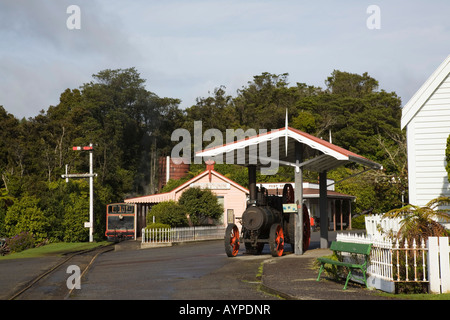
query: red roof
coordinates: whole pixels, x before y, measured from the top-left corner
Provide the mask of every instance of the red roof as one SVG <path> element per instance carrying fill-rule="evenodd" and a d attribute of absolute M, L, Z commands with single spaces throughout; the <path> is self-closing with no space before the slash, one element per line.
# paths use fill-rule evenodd
<path fill-rule="evenodd" d="M 226 154 L 234 153 L 234 164 L 246 165 L 253 164 L 251 161 L 257 159 L 257 166 L 264 166 L 261 160 L 265 160 L 265 166 L 267 166 L 267 162 L 274 161 L 279 163 L 279 165 L 295 165 L 295 143 L 299 142 L 305 146 L 310 150 L 309 154 L 314 154 L 310 159 L 306 159 L 302 165 L 302 167 L 309 170 L 318 172 L 327 171 L 350 162 L 355 162 L 367 167 L 375 169 L 382 169 L 381 165 L 355 153 L 316 137 L 296 129 L 290 127 L 286 127 L 266 132 L 225 144 L 207 149 L 197 152 L 196 157 L 201 156 L 206 160 L 210 157 L 222 157 Z M 264 158 L 260 155 L 250 154 L 250 149 L 255 150 L 262 150 L 254 147 L 264 144 L 272 153 Z M 237 150 L 245 150 L 245 158 L 238 156 Z M 272 145 L 278 146 L 278 150 L 271 150 Z M 277 152 L 278 159 L 274 156 L 274 152 Z"/>

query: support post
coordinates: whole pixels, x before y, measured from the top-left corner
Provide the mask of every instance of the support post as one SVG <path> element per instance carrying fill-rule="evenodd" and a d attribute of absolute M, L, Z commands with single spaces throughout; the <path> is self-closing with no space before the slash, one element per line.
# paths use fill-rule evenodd
<path fill-rule="evenodd" d="M 89 227 L 89 242 L 93 242 L 94 219 L 93 216 L 93 196 L 94 198 L 93 191 L 94 187 L 93 182 L 93 178 L 97 175 L 93 173 L 93 145 L 92 142 L 89 146 L 79 147 L 81 146 L 76 146 L 72 148 L 75 151 L 89 151 L 89 174 L 68 174 L 68 167 L 66 164 L 66 174 L 62 175 L 62 178 L 65 178 L 67 183 L 69 178 L 89 178 L 89 188 L 90 192 L 89 203 L 90 208 L 89 209 L 89 222 L 85 222 L 85 227 Z"/>
<path fill-rule="evenodd" d="M 349 230 L 352 230 L 352 224 L 351 209 L 351 200 L 348 200 L 348 205 L 349 207 L 348 212 L 349 226 Z"/>
<path fill-rule="evenodd" d="M 94 192 L 93 179 L 94 175 L 93 170 L 93 144 L 88 145 L 92 148 L 89 151 L 89 157 L 90 165 L 89 170 L 90 178 L 89 176 L 90 192 L 90 213 L 89 211 L 90 217 L 89 238 L 89 242 L 93 242 L 93 227 L 94 223 L 93 212 L 93 202 Z"/>
<path fill-rule="evenodd" d="M 295 167 L 295 187 L 294 192 L 295 198 L 295 202 L 297 206 L 297 213 L 295 223 L 295 244 L 294 253 L 297 255 L 303 255 L 303 224 L 304 226 L 303 217 L 303 171 L 302 167 Z M 295 146 L 295 150 L 296 164 L 302 163 L 303 159 L 303 145 L 297 142 L 296 142 Z"/>
<path fill-rule="evenodd" d="M 256 204 L 257 195 L 256 178 L 256 166 L 254 165 L 249 165 L 248 168 L 249 185 L 250 199 L 250 203 L 252 204 Z"/>
<path fill-rule="evenodd" d="M 328 172 L 324 171 L 319 173 L 319 192 L 320 198 L 319 202 L 320 216 L 320 248 L 328 248 L 328 219 L 327 196 L 327 173 Z"/>

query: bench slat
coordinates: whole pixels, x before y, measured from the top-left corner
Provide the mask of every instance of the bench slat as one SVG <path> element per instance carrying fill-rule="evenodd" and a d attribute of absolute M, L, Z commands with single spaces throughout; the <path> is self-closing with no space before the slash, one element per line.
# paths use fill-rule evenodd
<path fill-rule="evenodd" d="M 369 244 L 351 243 L 337 241 L 333 241 L 330 247 L 331 250 L 336 251 L 347 252 L 351 253 L 368 255 L 370 254 L 371 246 L 373 245 Z"/>

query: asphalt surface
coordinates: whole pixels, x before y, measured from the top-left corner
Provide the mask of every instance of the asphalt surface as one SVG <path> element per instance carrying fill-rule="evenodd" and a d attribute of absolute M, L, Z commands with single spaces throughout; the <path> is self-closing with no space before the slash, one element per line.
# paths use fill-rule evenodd
<path fill-rule="evenodd" d="M 270 299 L 269 295 L 256 291 L 251 281 L 254 281 L 257 270 L 264 259 L 263 257 L 240 257 L 235 260 L 230 260 L 223 251 L 223 241 L 206 241 L 173 246 L 168 248 L 156 248 L 139 250 L 133 249 L 133 242 L 123 242 L 117 246 L 120 250 L 99 256 L 87 274 L 82 280 L 81 290 L 75 290 L 70 297 L 71 300 L 93 300 L 100 299 L 123 300 L 194 300 L 241 299 Z"/>
<path fill-rule="evenodd" d="M 269 259 L 265 261 L 263 269 L 262 283 L 267 291 L 278 295 L 283 298 L 291 300 L 389 300 L 388 298 L 381 296 L 377 290 L 371 290 L 358 283 L 350 281 L 346 290 L 343 290 L 345 279 L 338 281 L 328 278 L 323 272 L 320 281 L 316 281 L 318 274 L 318 269 L 314 267 L 314 263 L 317 257 L 329 255 L 332 253 L 329 249 L 314 249 L 306 251 L 302 256 L 291 254 L 278 258 Z"/>
<path fill-rule="evenodd" d="M 187 300 L 277 300 L 283 299 L 296 300 L 386 300 L 387 298 L 380 296 L 376 290 L 370 290 L 357 283 L 350 282 L 347 290 L 343 290 L 344 281 L 334 281 L 322 275 L 320 282 L 316 281 L 318 271 L 313 265 L 317 257 L 328 255 L 332 252 L 327 249 L 319 249 L 313 235 L 310 249 L 300 256 L 287 252 L 283 257 L 272 258 L 266 249 L 261 256 L 246 255 L 245 250 L 236 257 L 228 259 L 223 251 L 223 241 L 209 241 L 169 248 L 139 249 L 139 242 L 125 242 L 118 245 L 115 251 L 103 254 L 98 257 L 82 280 L 82 290 L 75 290 L 68 299 L 77 300 L 114 299 Z M 29 282 L 40 273 L 48 269 L 63 258 L 57 257 L 32 258 L 0 261 L 0 299 L 8 299 L 12 293 Z M 28 293 L 21 299 L 62 299 L 60 294 L 66 285 L 67 274 L 64 267 L 62 272 L 51 276 L 47 285 L 43 286 L 37 291 Z M 81 256 L 80 260 L 70 262 L 82 265 L 87 263 L 87 258 Z"/>

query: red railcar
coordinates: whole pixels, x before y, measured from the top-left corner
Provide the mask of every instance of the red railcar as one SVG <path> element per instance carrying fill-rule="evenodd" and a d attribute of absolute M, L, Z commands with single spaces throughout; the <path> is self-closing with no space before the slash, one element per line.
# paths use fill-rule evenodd
<path fill-rule="evenodd" d="M 106 228 L 105 235 L 108 241 L 113 241 L 117 242 L 122 240 L 131 239 L 135 239 L 136 224 L 135 205 L 128 204 L 122 203 L 116 203 L 114 204 L 108 204 L 106 211 Z"/>

